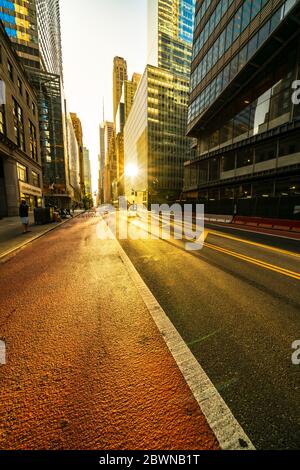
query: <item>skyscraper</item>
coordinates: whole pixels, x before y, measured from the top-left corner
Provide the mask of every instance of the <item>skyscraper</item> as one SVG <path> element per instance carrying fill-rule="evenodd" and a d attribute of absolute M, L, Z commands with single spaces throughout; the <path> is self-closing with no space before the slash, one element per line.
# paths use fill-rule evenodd
<path fill-rule="evenodd" d="M 62 49 L 61 42 L 60 11 L 59 0 L 35 0 L 37 8 L 37 20 L 39 40 L 39 45 L 44 69 L 51 73 L 59 75 L 63 81 Z"/>
<path fill-rule="evenodd" d="M 100 143 L 99 166 L 99 173 L 98 186 L 99 198 L 100 202 L 109 202 L 104 199 L 104 190 L 106 182 L 105 181 L 105 171 L 108 167 L 108 153 L 111 141 L 113 137 L 113 133 L 114 125 L 112 122 L 107 121 L 103 121 L 100 126 L 99 131 Z M 107 196 L 107 189 L 106 194 Z"/>
<path fill-rule="evenodd" d="M 180 198 L 183 186 L 183 178 L 184 162 L 190 159 L 192 152 L 191 148 L 192 140 L 186 137 L 190 66 L 192 51 L 192 37 L 195 0 L 148 0 L 148 63 L 135 96 L 132 108 L 125 126 L 124 132 L 125 166 L 130 164 L 138 166 L 138 174 L 134 186 L 139 201 L 147 205 L 154 203 L 172 202 Z M 130 178 L 125 179 L 126 196 L 131 197 L 133 183 Z"/>
<path fill-rule="evenodd" d="M 91 195 L 92 193 L 91 173 L 91 165 L 89 155 L 89 151 L 85 146 L 83 149 L 84 173 L 84 183 L 86 195 Z"/>
<path fill-rule="evenodd" d="M 115 121 L 119 103 L 121 98 L 123 85 L 124 81 L 128 79 L 127 70 L 127 64 L 125 60 L 121 57 L 115 57 L 113 63 L 113 116 Z"/>
<path fill-rule="evenodd" d="M 66 110 L 62 80 L 63 82 L 60 22 L 59 0 L 0 0 L 0 17 L 4 22 L 6 32 L 14 43 L 17 51 L 25 67 L 30 81 L 35 89 L 38 100 L 38 107 L 40 134 L 40 145 L 42 161 L 44 186 L 43 191 L 46 203 L 69 207 L 74 199 L 78 202 L 77 167 L 79 167 L 77 146 L 73 141 L 73 129 L 72 122 Z"/>
<path fill-rule="evenodd" d="M 123 84 L 122 93 L 118 108 L 116 119 L 116 151 L 117 173 L 117 196 L 124 195 L 124 127 L 127 120 L 133 104 L 135 94 L 141 78 L 141 75 L 137 73 L 134 73 L 131 80 L 125 80 Z"/>
<path fill-rule="evenodd" d="M 227 0 L 212 3 L 197 1 L 196 22 L 191 73 L 191 90 L 188 121 L 188 133 L 198 140 L 196 158 L 187 163 L 185 169 L 185 194 L 187 198 L 205 202 L 207 212 L 213 213 L 283 217 L 290 218 L 297 217 L 300 200 L 300 175 L 299 171 L 300 157 L 300 106 L 293 101 L 294 81 L 300 78 L 299 64 L 300 60 L 300 0 L 270 2 L 263 0 L 237 2 Z"/>
<path fill-rule="evenodd" d="M 24 65 L 30 67 L 38 69 L 42 68 L 45 71 L 62 76 L 62 61 L 61 42 L 60 19 L 59 0 L 30 0 L 26 1 L 20 0 L 0 0 L 0 18 L 4 23 L 6 31 L 10 38 L 14 43 L 19 55 L 22 59 Z"/>
<path fill-rule="evenodd" d="M 37 100 L 34 92 L 18 56 L 1 23 L 0 26 L 0 38 L 1 50 L 0 71 L 1 99 L 5 98 L 5 104 L 0 103 L 0 217 L 14 216 L 18 215 L 20 199 L 25 199 L 31 209 L 42 204 L 42 173 L 39 140 L 39 122 L 37 112 Z"/>
<path fill-rule="evenodd" d="M 137 73 L 134 73 L 131 80 L 126 80 L 124 83 L 122 96 L 124 104 L 125 119 L 125 123 L 128 117 L 133 104 L 134 98 L 136 91 L 141 79 L 141 75 Z"/>
<path fill-rule="evenodd" d="M 195 4 L 195 0 L 148 0 L 148 64 L 156 67 L 160 67 L 173 73 L 188 76 L 190 72 L 192 50 L 191 46 L 193 38 L 193 31 Z"/>
<path fill-rule="evenodd" d="M 70 115 L 74 129 L 78 145 L 79 159 L 79 168 L 80 178 L 81 195 L 82 197 L 85 193 L 84 177 L 84 165 L 83 144 L 83 135 L 81 122 L 79 118 L 76 113 L 70 113 Z"/>

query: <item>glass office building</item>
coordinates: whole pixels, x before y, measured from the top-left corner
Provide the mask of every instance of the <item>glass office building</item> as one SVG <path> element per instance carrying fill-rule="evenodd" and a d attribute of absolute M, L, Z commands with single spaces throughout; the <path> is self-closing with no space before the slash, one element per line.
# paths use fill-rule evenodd
<path fill-rule="evenodd" d="M 43 191 L 46 203 L 60 207 L 69 207 L 72 199 L 78 203 L 80 199 L 77 185 L 79 161 L 78 146 L 74 137 L 70 117 L 65 108 L 64 90 L 62 85 L 63 79 L 61 41 L 59 0 L 0 0 L 0 18 L 3 22 L 7 33 L 14 44 L 38 97 L 38 107 L 40 131 L 40 144 L 44 186 Z"/>
<path fill-rule="evenodd" d="M 191 61 L 195 4 L 195 0 L 148 0 L 148 64 L 153 66 L 160 67 L 173 73 L 187 76 L 190 72 Z"/>
<path fill-rule="evenodd" d="M 56 206 L 62 208 L 70 208 L 73 201 L 79 202 L 80 198 L 79 163 L 78 146 L 73 126 L 72 121 L 66 108 L 61 81 L 58 75 L 35 71 L 30 77 L 31 82 L 36 90 L 38 101 L 41 156 L 43 171 L 44 195 L 46 205 Z"/>
<path fill-rule="evenodd" d="M 144 203 L 147 207 L 152 203 L 173 202 L 179 198 L 182 190 L 183 182 L 183 169 L 184 161 L 191 156 L 191 150 L 190 139 L 185 138 L 186 124 L 186 113 L 188 102 L 189 79 L 178 76 L 159 68 L 148 65 L 141 80 L 132 108 L 125 126 L 124 150 L 125 154 L 125 166 L 133 165 L 138 167 L 138 175 L 133 182 L 130 177 L 125 177 L 126 196 L 130 199 L 133 189 L 137 194 L 137 202 Z"/>
<path fill-rule="evenodd" d="M 135 95 L 134 102 L 124 129 L 124 149 L 125 167 L 134 161 L 141 173 L 138 185 L 139 198 L 147 205 L 154 203 L 174 202 L 181 197 L 183 185 L 183 176 L 184 162 L 190 159 L 192 154 L 191 146 L 193 141 L 186 137 L 186 133 L 193 31 L 195 0 L 148 0 L 148 65 Z M 125 191 L 128 198 L 132 192 L 132 183 L 130 179 L 125 179 Z"/>
<path fill-rule="evenodd" d="M 44 69 L 53 74 L 61 75 L 60 76 L 63 82 L 62 48 L 61 43 L 60 12 L 59 0 L 35 0 L 37 9 L 37 20 L 39 39 L 39 45 Z"/>
<path fill-rule="evenodd" d="M 234 2 L 229 0 L 220 0 L 219 2 L 197 1 L 191 75 L 190 96 L 188 119 L 188 135 L 198 139 L 196 158 L 185 164 L 185 178 L 184 191 L 187 198 L 197 201 L 205 201 L 208 212 L 295 218 L 299 217 L 297 209 L 300 202 L 300 134 L 299 130 L 300 107 L 292 99 L 296 79 L 300 79 L 300 30 L 299 26 L 300 10 L 300 0 L 276 1 L 259 0 Z"/>
<path fill-rule="evenodd" d="M 16 0 L 12 1 L 8 0 L 0 0 L 0 19 L 4 24 L 6 32 L 12 41 L 14 43 L 19 55 L 22 59 L 23 63 L 27 66 L 39 69 L 41 65 L 40 58 L 40 51 L 38 41 L 38 31 L 36 9 L 36 4 L 35 0 L 26 1 L 20 0 Z"/>
<path fill-rule="evenodd" d="M 62 77 L 62 61 L 61 42 L 60 19 L 59 0 L 0 0 L 0 18 L 3 22 L 7 33 L 10 38 L 14 43 L 19 55 L 22 59 L 24 65 L 57 74 Z"/>

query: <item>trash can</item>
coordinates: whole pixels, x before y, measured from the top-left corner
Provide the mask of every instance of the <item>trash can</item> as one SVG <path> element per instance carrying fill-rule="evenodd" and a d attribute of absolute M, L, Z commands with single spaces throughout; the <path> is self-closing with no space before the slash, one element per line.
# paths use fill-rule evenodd
<path fill-rule="evenodd" d="M 46 208 L 35 208 L 34 211 L 34 220 L 36 225 L 42 225 L 51 223 L 53 220 L 53 209 L 48 207 Z"/>

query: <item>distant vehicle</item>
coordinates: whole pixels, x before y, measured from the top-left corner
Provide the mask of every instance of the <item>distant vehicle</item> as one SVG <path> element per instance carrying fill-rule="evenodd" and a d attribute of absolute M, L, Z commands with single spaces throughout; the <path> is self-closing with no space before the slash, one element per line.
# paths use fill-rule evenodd
<path fill-rule="evenodd" d="M 109 215 L 110 213 L 110 206 L 105 204 L 106 205 L 102 205 L 98 207 L 98 212 L 99 212 L 103 215 Z"/>
<path fill-rule="evenodd" d="M 138 205 L 134 204 L 130 206 L 127 213 L 127 217 L 130 218 L 135 218 L 137 215 L 137 206 Z"/>

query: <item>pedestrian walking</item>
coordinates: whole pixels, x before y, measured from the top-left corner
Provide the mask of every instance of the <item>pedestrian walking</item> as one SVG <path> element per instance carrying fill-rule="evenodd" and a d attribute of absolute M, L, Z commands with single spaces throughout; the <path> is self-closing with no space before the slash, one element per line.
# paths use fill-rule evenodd
<path fill-rule="evenodd" d="M 21 222 L 23 226 L 23 234 L 27 233 L 28 232 L 29 218 L 29 207 L 24 199 L 23 201 L 22 199 L 19 209 L 19 215 L 21 219 Z"/>

